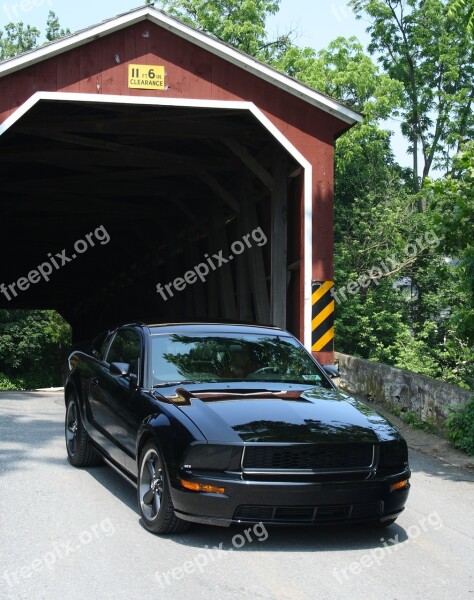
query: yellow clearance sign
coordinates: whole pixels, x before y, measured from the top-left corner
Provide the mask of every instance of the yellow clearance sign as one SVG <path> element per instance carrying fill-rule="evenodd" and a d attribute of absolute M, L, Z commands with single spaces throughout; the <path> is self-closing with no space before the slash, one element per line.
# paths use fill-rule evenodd
<path fill-rule="evenodd" d="M 143 65 L 137 64 L 131 64 L 128 68 L 128 87 L 132 89 L 146 89 L 165 90 L 165 71 L 164 66 Z"/>

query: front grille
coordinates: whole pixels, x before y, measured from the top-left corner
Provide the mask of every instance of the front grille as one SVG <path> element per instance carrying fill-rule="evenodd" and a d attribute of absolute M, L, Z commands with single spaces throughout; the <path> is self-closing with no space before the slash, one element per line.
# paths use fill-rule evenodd
<path fill-rule="evenodd" d="M 243 470 L 297 470 L 366 469 L 372 465 L 373 459 L 373 445 L 364 443 L 356 444 L 342 444 L 320 444 L 316 445 L 304 444 L 289 446 L 246 446 L 243 459 Z"/>
<path fill-rule="evenodd" d="M 371 520 L 379 518 L 383 512 L 383 502 L 380 501 L 371 503 L 348 505 L 299 506 L 239 506 L 235 512 L 234 519 L 236 521 L 295 524 L 301 523 L 305 524 L 334 523 L 346 521 Z"/>

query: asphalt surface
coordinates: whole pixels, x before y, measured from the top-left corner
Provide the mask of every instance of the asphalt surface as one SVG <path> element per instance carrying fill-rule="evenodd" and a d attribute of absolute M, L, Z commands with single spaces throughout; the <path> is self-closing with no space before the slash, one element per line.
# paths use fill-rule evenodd
<path fill-rule="evenodd" d="M 474 474 L 470 470 L 454 467 L 420 452 L 411 452 L 412 487 L 406 510 L 394 525 L 383 530 L 364 527 L 294 528 L 243 529 L 194 526 L 189 532 L 173 537 L 155 537 L 142 528 L 136 509 L 135 490 L 107 466 L 78 470 L 67 463 L 63 434 L 64 407 L 62 393 L 0 393 L 0 600 L 126 599 L 145 598 L 149 599 L 264 600 L 348 600 L 474 599 Z"/>

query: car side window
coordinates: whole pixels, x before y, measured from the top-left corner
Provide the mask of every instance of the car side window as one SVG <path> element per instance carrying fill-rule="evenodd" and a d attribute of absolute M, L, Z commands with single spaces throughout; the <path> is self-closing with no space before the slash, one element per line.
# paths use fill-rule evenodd
<path fill-rule="evenodd" d="M 130 374 L 138 375 L 141 353 L 141 339 L 139 333 L 129 329 L 124 330 L 119 330 L 116 334 L 109 349 L 106 359 L 108 363 L 116 362 L 125 363 L 130 365 Z"/>

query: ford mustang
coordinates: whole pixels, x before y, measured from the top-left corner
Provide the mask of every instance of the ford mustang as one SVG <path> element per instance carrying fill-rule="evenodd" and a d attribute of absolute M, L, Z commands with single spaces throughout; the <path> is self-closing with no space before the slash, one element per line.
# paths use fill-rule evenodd
<path fill-rule="evenodd" d="M 365 405 L 337 390 L 328 373 L 290 333 L 278 328 L 233 324 L 174 324 L 152 325 L 133 323 L 99 335 L 92 343 L 72 353 L 69 358 L 71 370 L 65 386 L 65 431 L 68 460 L 75 467 L 86 467 L 105 461 L 137 488 L 138 509 L 146 529 L 157 534 L 182 532 L 193 522 L 226 526 L 237 523 L 251 524 L 308 525 L 368 522 L 378 525 L 391 525 L 403 510 L 410 489 L 407 443 L 389 422 Z"/>

